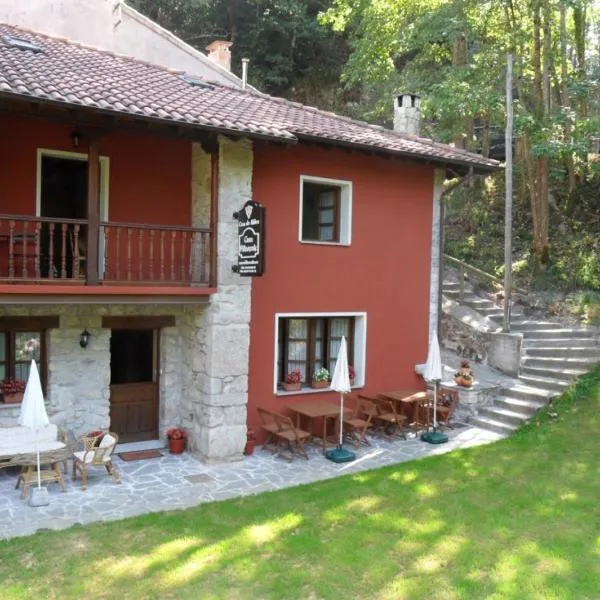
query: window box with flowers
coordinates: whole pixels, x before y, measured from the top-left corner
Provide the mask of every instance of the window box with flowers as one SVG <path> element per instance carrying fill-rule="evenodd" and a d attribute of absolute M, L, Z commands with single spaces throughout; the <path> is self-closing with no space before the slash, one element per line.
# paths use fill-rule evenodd
<path fill-rule="evenodd" d="M 356 372 L 353 366 L 349 365 L 348 367 L 350 384 L 352 386 L 356 385 L 355 384 L 356 376 Z"/>
<path fill-rule="evenodd" d="M 324 367 L 320 367 L 314 374 L 310 385 L 314 388 L 320 389 L 329 387 L 329 383 L 330 377 L 329 371 Z"/>
<path fill-rule="evenodd" d="M 298 391 L 302 388 L 301 374 L 301 370 L 297 369 L 293 370 L 286 374 L 283 386 L 284 391 Z"/>
<path fill-rule="evenodd" d="M 25 381 L 7 378 L 0 381 L 0 391 L 2 395 L 2 399 L 5 404 L 17 404 L 22 402 L 26 385 Z"/>
<path fill-rule="evenodd" d="M 186 444 L 187 435 L 188 435 L 186 430 L 177 426 L 176 428 L 167 429 L 166 436 L 168 440 L 169 452 L 172 454 L 180 454 L 184 452 Z"/>

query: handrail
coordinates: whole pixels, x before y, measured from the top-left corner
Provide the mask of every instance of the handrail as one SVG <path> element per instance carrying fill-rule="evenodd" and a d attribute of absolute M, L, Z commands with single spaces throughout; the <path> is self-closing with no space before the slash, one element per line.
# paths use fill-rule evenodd
<path fill-rule="evenodd" d="M 503 288 L 504 286 L 504 281 L 497 277 L 467 263 L 447 254 L 444 254 L 444 259 L 457 266 L 464 271 L 470 272 L 477 277 L 482 278 L 497 284 Z M 464 294 L 464 277 L 460 276 L 459 281 L 460 288 L 459 295 L 461 299 Z M 513 290 L 521 294 L 528 294 L 525 290 L 513 286 Z"/>
<path fill-rule="evenodd" d="M 100 227 L 143 229 L 150 229 L 160 231 L 194 232 L 203 233 L 211 233 L 210 227 L 196 227 L 182 226 L 162 225 L 146 224 L 122 222 L 106 221 L 100 221 Z"/>

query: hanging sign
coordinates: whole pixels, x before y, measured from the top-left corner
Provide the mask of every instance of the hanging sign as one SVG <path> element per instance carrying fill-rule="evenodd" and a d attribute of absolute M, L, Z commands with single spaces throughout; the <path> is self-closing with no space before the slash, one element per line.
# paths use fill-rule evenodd
<path fill-rule="evenodd" d="M 265 218 L 265 210 L 263 206 L 257 202 L 248 200 L 240 211 L 234 213 L 233 216 L 238 222 L 238 264 L 233 266 L 233 270 L 242 276 L 262 276 L 264 269 L 264 248 Z"/>

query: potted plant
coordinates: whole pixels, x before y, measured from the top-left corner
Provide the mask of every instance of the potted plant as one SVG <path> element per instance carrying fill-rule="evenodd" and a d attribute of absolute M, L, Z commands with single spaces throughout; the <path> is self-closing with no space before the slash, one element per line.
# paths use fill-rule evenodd
<path fill-rule="evenodd" d="M 244 455 L 250 455 L 253 453 L 256 441 L 256 435 L 254 430 L 248 427 L 247 434 L 247 441 L 244 450 Z"/>
<path fill-rule="evenodd" d="M 0 381 L 0 390 L 2 394 L 3 402 L 6 404 L 16 404 L 22 402 L 26 385 L 25 381 L 20 380 L 16 380 L 12 378 L 7 378 Z"/>
<path fill-rule="evenodd" d="M 463 387 L 471 387 L 473 382 L 473 377 L 472 370 L 468 360 L 462 360 L 460 369 L 455 373 L 454 378 L 455 383 Z"/>
<path fill-rule="evenodd" d="M 354 368 L 354 367 L 349 365 L 348 369 L 349 373 L 350 385 L 352 386 L 355 384 L 356 372 Z"/>
<path fill-rule="evenodd" d="M 166 435 L 168 440 L 169 452 L 172 454 L 180 454 L 184 452 L 186 443 L 187 435 L 187 431 L 184 429 L 179 427 L 167 429 Z"/>
<path fill-rule="evenodd" d="M 321 367 L 314 373 L 311 384 L 312 388 L 326 388 L 329 386 L 329 382 L 330 376 L 329 371 L 325 367 Z"/>
<path fill-rule="evenodd" d="M 286 374 L 284 382 L 283 387 L 285 391 L 296 391 L 300 390 L 302 385 L 301 378 L 301 373 L 299 369 L 295 369 Z"/>

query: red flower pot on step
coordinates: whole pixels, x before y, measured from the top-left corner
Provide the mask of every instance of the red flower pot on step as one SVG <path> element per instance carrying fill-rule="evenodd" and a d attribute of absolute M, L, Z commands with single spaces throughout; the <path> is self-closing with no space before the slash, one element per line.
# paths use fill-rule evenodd
<path fill-rule="evenodd" d="M 166 434 L 168 441 L 169 452 L 172 454 L 182 454 L 185 450 L 187 435 L 187 431 L 182 428 L 172 428 L 167 431 Z"/>

